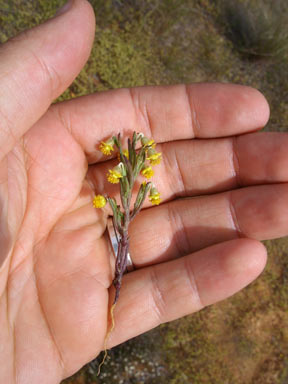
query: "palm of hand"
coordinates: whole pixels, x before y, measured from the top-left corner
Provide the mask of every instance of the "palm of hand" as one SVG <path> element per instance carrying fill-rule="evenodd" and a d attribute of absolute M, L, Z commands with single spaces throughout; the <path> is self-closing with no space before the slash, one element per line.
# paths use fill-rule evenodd
<path fill-rule="evenodd" d="M 87 183 L 83 183 L 87 169 L 87 162 L 82 149 L 69 132 L 57 120 L 54 113 L 49 113 L 23 137 L 23 141 L 9 155 L 8 169 L 17 179 L 9 192 L 12 198 L 10 216 L 18 219 L 14 226 L 19 227 L 18 238 L 10 267 L 9 284 L 10 313 L 18 312 L 14 325 L 16 358 L 19 373 L 26 374 L 31 358 L 41 373 L 49 363 L 57 379 L 65 363 L 65 375 L 70 374 L 102 349 L 106 330 L 108 295 L 107 289 L 111 282 L 111 272 L 106 242 L 103 238 L 106 222 L 105 216 L 93 209 L 91 202 L 93 193 Z M 97 328 L 94 326 L 97 317 Z"/>

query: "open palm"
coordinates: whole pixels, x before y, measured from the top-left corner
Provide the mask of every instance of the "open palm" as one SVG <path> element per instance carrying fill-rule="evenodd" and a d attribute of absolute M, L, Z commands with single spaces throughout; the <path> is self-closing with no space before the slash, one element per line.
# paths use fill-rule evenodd
<path fill-rule="evenodd" d="M 85 0 L 75 0 L 68 11 L 7 43 L 0 50 L 1 91 L 0 96 L 1 130 L 0 140 L 1 156 L 1 260 L 0 278 L 1 300 L 1 361 L 0 376 L 3 383 L 57 383 L 77 370 L 101 351 L 106 332 L 109 301 L 114 293 L 110 287 L 113 276 L 113 257 L 105 233 L 108 210 L 95 210 L 91 203 L 95 192 L 117 196 L 117 189 L 106 181 L 105 174 L 115 163 L 115 159 L 104 159 L 97 147 L 101 141 L 119 132 L 125 137 L 136 130 L 154 138 L 163 154 L 163 162 L 155 168 L 155 179 L 164 203 L 158 207 L 149 208 L 149 202 L 133 223 L 130 230 L 131 252 L 136 271 L 125 275 L 119 301 L 115 310 L 116 326 L 108 346 L 115 345 L 165 322 L 186 315 L 232 295 L 255 279 L 263 270 L 266 260 L 266 251 L 258 240 L 283 236 L 287 233 L 287 216 L 285 212 L 287 197 L 287 138 L 285 134 L 251 133 L 267 123 L 269 111 L 266 101 L 258 91 L 237 85 L 201 84 L 188 86 L 150 87 L 117 90 L 93 95 L 50 106 L 52 100 L 68 86 L 87 60 L 94 35 L 94 13 Z"/>

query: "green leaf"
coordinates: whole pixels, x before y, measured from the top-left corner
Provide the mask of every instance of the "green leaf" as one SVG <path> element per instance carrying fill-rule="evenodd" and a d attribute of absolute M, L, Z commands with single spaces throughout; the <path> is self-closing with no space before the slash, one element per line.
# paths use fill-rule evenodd
<path fill-rule="evenodd" d="M 136 179 L 138 176 L 145 163 L 146 157 L 146 152 L 143 146 L 137 155 L 136 160 L 136 166 L 134 170 L 134 178 Z"/>
<path fill-rule="evenodd" d="M 132 140 L 132 147 L 134 150 L 135 151 L 136 150 L 137 136 L 136 132 L 134 130 Z"/>
<path fill-rule="evenodd" d="M 119 147 L 119 142 L 117 137 L 115 136 L 112 137 L 112 138 L 114 142 L 114 143 L 117 147 L 118 149 Z"/>
<path fill-rule="evenodd" d="M 128 141 L 128 146 L 129 160 L 132 166 L 132 173 L 133 171 L 135 166 L 136 160 L 136 156 L 135 149 L 133 147 L 133 143 L 131 146 L 131 142 L 129 138 Z"/>
<path fill-rule="evenodd" d="M 131 220 L 137 215 L 141 208 L 144 202 L 148 192 L 152 184 L 153 183 L 149 182 L 145 184 L 141 184 L 141 185 L 138 192 L 134 206 L 133 212 L 132 212 L 131 216 Z"/>
<path fill-rule="evenodd" d="M 117 204 L 115 199 L 113 198 L 107 197 L 108 202 L 110 205 L 113 212 L 114 222 L 115 224 L 116 222 L 116 228 L 119 233 L 121 233 L 121 219 L 123 214 L 122 213 L 120 210 L 120 208 Z"/>

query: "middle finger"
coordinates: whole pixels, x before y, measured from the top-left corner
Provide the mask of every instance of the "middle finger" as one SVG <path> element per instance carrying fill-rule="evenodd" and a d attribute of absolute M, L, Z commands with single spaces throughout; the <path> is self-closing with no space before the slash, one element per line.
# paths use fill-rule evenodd
<path fill-rule="evenodd" d="M 154 167 L 155 174 L 152 179 L 159 191 L 163 201 L 169 201 L 176 197 L 194 196 L 222 192 L 239 187 L 288 181 L 288 158 L 287 154 L 288 140 L 288 135 L 284 133 L 268 133 L 254 133 L 232 138 L 201 140 L 188 140 L 165 143 L 156 148 L 163 153 L 163 161 Z M 96 193 L 105 194 L 116 197 L 120 202 L 119 186 L 110 184 L 106 177 L 107 171 L 118 163 L 114 159 L 105 162 L 90 166 L 87 177 L 93 185 Z M 151 206 L 147 198 L 144 207 Z M 134 197 L 138 189 L 134 188 Z"/>

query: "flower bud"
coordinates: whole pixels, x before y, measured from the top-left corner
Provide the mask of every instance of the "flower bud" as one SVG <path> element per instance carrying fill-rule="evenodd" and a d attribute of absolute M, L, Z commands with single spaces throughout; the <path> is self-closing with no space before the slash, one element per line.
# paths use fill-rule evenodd
<path fill-rule="evenodd" d="M 162 153 L 158 152 L 153 148 L 149 148 L 147 152 L 147 159 L 149 160 L 151 165 L 156 165 L 160 163 L 161 161 Z"/>
<path fill-rule="evenodd" d="M 146 166 L 148 167 L 144 167 L 141 172 L 142 175 L 147 178 L 151 178 L 154 174 L 154 172 L 151 166 Z"/>
<path fill-rule="evenodd" d="M 115 184 L 119 183 L 119 179 L 126 175 L 126 171 L 125 167 L 121 161 L 118 165 L 111 170 L 108 171 L 107 178 L 110 183 Z"/>
<path fill-rule="evenodd" d="M 154 205 L 159 205 L 161 201 L 160 196 L 160 194 L 156 188 L 154 184 L 152 184 L 152 186 L 150 190 L 149 197 L 149 199 L 153 206 Z"/>
<path fill-rule="evenodd" d="M 156 144 L 154 140 L 152 139 L 146 138 L 148 137 L 143 136 L 142 138 L 141 136 L 141 142 L 142 146 L 146 148 L 146 147 L 150 147 L 154 148 Z"/>

